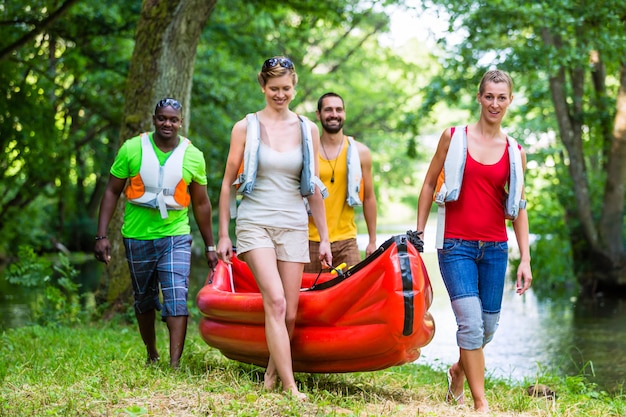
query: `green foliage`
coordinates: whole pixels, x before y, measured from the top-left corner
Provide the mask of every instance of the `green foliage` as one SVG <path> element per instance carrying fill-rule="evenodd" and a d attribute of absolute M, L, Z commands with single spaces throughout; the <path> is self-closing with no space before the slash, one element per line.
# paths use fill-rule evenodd
<path fill-rule="evenodd" d="M 10 283 L 25 286 L 33 289 L 37 294 L 32 302 L 31 309 L 34 322 L 43 325 L 66 325 L 75 324 L 89 319 L 94 312 L 93 295 L 88 293 L 83 295 L 79 294 L 80 284 L 75 283 L 78 272 L 72 265 L 68 257 L 63 254 L 58 255 L 58 263 L 54 264 L 46 259 L 39 256 L 35 253 L 32 247 L 21 246 L 18 251 L 18 260 L 7 267 L 6 278 Z"/>
<path fill-rule="evenodd" d="M 531 232 L 533 237 L 531 246 L 532 264 L 534 275 L 541 278 L 533 281 L 533 287 L 539 297 L 573 296 L 580 291 L 576 281 L 571 279 L 575 275 L 574 271 L 572 246 L 565 220 L 565 212 L 561 202 L 572 198 L 572 187 L 563 171 L 562 157 L 557 145 L 552 143 L 544 149 L 539 148 L 528 154 L 528 167 L 525 178 L 527 184 L 526 189 Z M 569 192 L 569 196 L 562 194 Z"/>
<path fill-rule="evenodd" d="M 134 405 L 124 409 L 122 411 L 130 417 L 136 417 L 148 415 L 149 411 L 147 408 L 139 406 Z"/>
<path fill-rule="evenodd" d="M 62 242 L 71 250 L 82 249 L 80 231 L 92 235 L 94 230 L 67 229 L 65 221 L 87 213 L 94 218 L 108 169 L 117 149 L 116 142 L 121 122 L 122 94 L 126 71 L 133 43 L 133 32 L 141 2 L 90 1 L 79 2 L 42 30 L 38 25 L 59 7 L 57 2 L 43 0 L 34 4 L 8 0 L 0 8 L 3 18 L 0 27 L 0 36 L 8 45 L 23 38 L 25 42 L 0 61 L 0 82 L 3 98 L 0 102 L 0 145 L 3 150 L 0 159 L 3 174 L 0 178 L 0 231 L 15 224 L 30 224 L 33 219 L 45 219 L 44 239 L 37 239 L 39 229 L 22 228 L 21 234 L 8 234 L 18 244 L 30 244 L 38 248 L 48 248 L 50 239 Z"/>
<path fill-rule="evenodd" d="M 10 264 L 7 269 L 6 276 L 9 283 L 23 285 L 29 287 L 39 287 L 44 285 L 50 281 L 51 263 L 45 259 L 38 256 L 35 252 L 32 247 L 26 246 L 20 246 L 18 250 L 18 261 Z"/>
<path fill-rule="evenodd" d="M 30 204 L 24 207 L 7 207 L 5 216 L 14 220 L 6 223 L 1 230 L 3 238 L 0 242 L 0 253 L 5 253 L 13 256 L 17 255 L 17 249 L 21 246 L 30 246 L 40 251 L 48 251 L 53 250 L 54 240 L 55 242 L 53 227 L 56 218 L 57 208 L 54 199 L 50 197 L 47 190 L 43 190 L 40 194 L 33 199 Z"/>

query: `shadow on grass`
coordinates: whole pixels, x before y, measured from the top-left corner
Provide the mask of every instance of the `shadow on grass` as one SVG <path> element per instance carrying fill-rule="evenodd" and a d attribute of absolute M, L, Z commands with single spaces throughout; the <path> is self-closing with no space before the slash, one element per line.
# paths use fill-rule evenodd
<path fill-rule="evenodd" d="M 377 402 L 382 400 L 391 401 L 399 403 L 407 403 L 412 399 L 404 390 L 389 388 L 387 384 L 379 378 L 373 373 L 346 373 L 344 374 L 297 374 L 297 379 L 310 390 L 321 392 L 327 392 L 332 395 L 347 397 L 356 397 L 366 402 Z"/>

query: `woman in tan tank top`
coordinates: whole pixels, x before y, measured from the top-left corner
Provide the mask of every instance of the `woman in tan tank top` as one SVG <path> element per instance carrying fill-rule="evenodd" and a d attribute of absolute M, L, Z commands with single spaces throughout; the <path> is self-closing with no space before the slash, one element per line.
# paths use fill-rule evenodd
<path fill-rule="evenodd" d="M 266 106 L 256 113 L 260 126 L 260 143 L 256 180 L 252 192 L 244 195 L 238 211 L 236 225 L 237 255 L 245 260 L 253 273 L 262 295 L 265 314 L 265 331 L 270 355 L 264 379 L 264 388 L 273 389 L 280 377 L 283 390 L 301 400 L 306 400 L 306 395 L 300 392 L 294 379 L 290 341 L 294 329 L 304 264 L 309 262 L 308 243 L 308 217 L 300 191 L 300 174 L 302 170 L 302 122 L 310 129 L 315 163 L 315 175 L 318 175 L 317 163 L 318 159 L 319 135 L 316 125 L 306 119 L 302 120 L 288 107 L 294 96 L 297 77 L 292 60 L 278 55 L 265 61 L 258 75 L 258 80 L 266 100 Z M 222 185 L 219 206 L 219 241 L 217 249 L 218 257 L 229 264 L 233 255 L 229 233 L 231 186 L 235 180 L 244 155 L 247 127 L 245 118 L 236 123 L 232 129 L 230 148 Z M 312 216 L 323 238 L 320 259 L 329 265 L 333 264 L 326 225 L 323 200 L 319 189 L 315 186 L 315 193 L 307 198 Z"/>

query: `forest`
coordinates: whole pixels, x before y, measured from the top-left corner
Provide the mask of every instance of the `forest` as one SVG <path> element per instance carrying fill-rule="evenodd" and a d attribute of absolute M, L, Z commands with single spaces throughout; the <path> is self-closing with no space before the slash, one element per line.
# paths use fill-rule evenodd
<path fill-rule="evenodd" d="M 426 165 L 441 131 L 448 126 L 472 121 L 477 111 L 475 96 L 479 79 L 487 69 L 498 68 L 510 73 L 515 83 L 513 103 L 505 120 L 506 131 L 524 146 L 528 155 L 526 189 L 531 230 L 533 267 L 539 290 L 626 294 L 626 253 L 624 241 L 624 211 L 626 171 L 626 3 L 619 0 L 599 0 L 591 7 L 581 0 L 538 1 L 372 0 L 297 0 L 286 2 L 259 0 L 125 0 L 36 0 L 28 2 L 5 0 L 0 5 L 0 148 L 0 262 L 9 264 L 18 258 L 19 248 L 30 247 L 34 253 L 92 252 L 99 204 L 113 159 L 122 141 L 151 128 L 153 104 L 164 96 L 175 96 L 184 104 L 185 134 L 206 154 L 209 197 L 216 208 L 232 124 L 264 103 L 255 76 L 266 57 L 288 55 L 295 63 L 300 78 L 292 109 L 314 120 L 317 97 L 332 90 L 346 98 L 346 131 L 366 143 L 372 150 L 380 223 L 414 223 L 417 198 Z M 110 267 L 101 296 L 110 302 L 129 292 L 123 284 L 125 261 Z M 402 31 L 410 34 L 398 42 L 395 16 L 411 16 L 418 24 Z M 113 221 L 111 235 L 120 230 Z"/>

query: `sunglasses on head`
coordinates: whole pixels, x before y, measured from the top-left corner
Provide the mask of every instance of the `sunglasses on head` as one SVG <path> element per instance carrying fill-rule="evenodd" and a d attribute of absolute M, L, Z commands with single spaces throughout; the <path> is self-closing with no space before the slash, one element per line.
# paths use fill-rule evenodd
<path fill-rule="evenodd" d="M 173 109 L 178 110 L 182 109 L 182 106 L 178 100 L 171 98 L 166 98 L 161 100 L 157 103 L 156 108 L 172 107 Z"/>
<path fill-rule="evenodd" d="M 294 69 L 294 65 L 292 61 L 290 59 L 283 57 L 275 57 L 266 60 L 263 65 L 262 70 L 265 71 L 275 67 L 279 65 L 284 68 L 289 69 Z"/>

